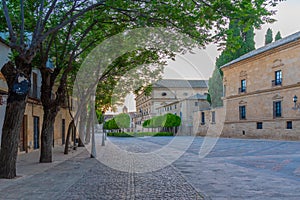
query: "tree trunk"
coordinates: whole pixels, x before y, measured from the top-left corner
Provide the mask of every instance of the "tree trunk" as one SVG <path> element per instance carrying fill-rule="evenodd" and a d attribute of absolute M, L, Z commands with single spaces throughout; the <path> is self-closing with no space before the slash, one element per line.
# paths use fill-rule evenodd
<path fill-rule="evenodd" d="M 82 111 L 82 113 L 80 113 L 79 129 L 79 136 L 78 147 L 84 147 L 84 143 L 83 143 L 85 140 L 85 130 L 87 114 L 87 109 L 85 105 Z"/>
<path fill-rule="evenodd" d="M 8 178 L 10 179 L 16 177 L 16 163 L 17 155 L 18 151 L 19 137 L 22 121 L 24 115 L 26 104 L 26 99 L 17 101 L 7 102 L 7 104 L 4 122 L 2 130 L 2 134 L 0 154 L 0 178 Z M 8 99 L 13 98 L 10 93 Z"/>
<path fill-rule="evenodd" d="M 92 121 L 93 117 L 91 116 L 95 113 L 92 112 L 93 110 L 94 109 L 90 109 L 88 116 L 87 124 L 86 133 L 85 144 L 89 144 L 91 137 L 91 125 L 94 125 L 94 122 Z"/>
<path fill-rule="evenodd" d="M 55 71 L 51 74 L 48 70 L 47 71 L 45 65 L 40 71 L 42 75 L 41 99 L 42 104 L 44 113 L 43 118 L 42 130 L 41 135 L 40 161 L 40 163 L 48 163 L 52 162 L 52 147 L 54 136 L 54 127 L 55 119 L 60 108 L 59 103 L 59 102 L 52 98 L 52 91 L 56 76 L 56 74 L 59 72 Z M 57 91 L 56 95 L 59 95 Z"/>
<path fill-rule="evenodd" d="M 40 158 L 40 162 L 43 163 L 48 163 L 52 162 L 52 148 L 54 133 L 54 128 L 55 118 L 57 113 L 52 111 L 52 110 L 44 108 L 43 123 L 42 127 L 41 140 Z"/>
<path fill-rule="evenodd" d="M 65 147 L 64 154 L 68 154 L 68 151 L 70 139 L 71 134 L 74 132 L 75 127 L 74 120 L 72 120 L 69 125 L 68 128 L 67 136 L 66 138 Z"/>
<path fill-rule="evenodd" d="M 88 120 L 87 122 L 86 135 L 85 140 L 85 144 L 89 144 L 90 143 L 91 135 L 91 124 L 92 124 L 91 120 Z"/>
<path fill-rule="evenodd" d="M 9 89 L 6 109 L 4 121 L 2 129 L 2 134 L 0 154 L 0 178 L 8 178 L 10 179 L 16 177 L 16 163 L 18 150 L 19 136 L 25 110 L 28 92 L 21 95 L 13 92 L 13 87 L 15 83 L 17 75 L 21 73 L 24 75 L 28 82 L 30 82 L 30 76 L 32 67 L 30 63 L 28 64 L 23 61 L 19 56 L 15 60 L 16 68 L 13 62 L 8 62 L 2 67 L 1 71 L 5 78 Z"/>

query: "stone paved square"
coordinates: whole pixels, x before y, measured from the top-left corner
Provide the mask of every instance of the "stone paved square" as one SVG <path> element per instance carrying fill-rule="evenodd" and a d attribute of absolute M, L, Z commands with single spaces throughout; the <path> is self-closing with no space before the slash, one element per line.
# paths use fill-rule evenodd
<path fill-rule="evenodd" d="M 119 171 L 103 164 L 98 159 L 91 159 L 88 151 L 84 148 L 80 148 L 67 157 L 62 152 L 62 148 L 54 150 L 54 163 L 47 165 L 37 163 L 38 153 L 20 155 L 18 163 L 18 173 L 21 177 L 11 180 L 0 180 L 0 199 L 300 199 L 300 152 L 299 148 L 300 142 L 261 140 L 228 139 L 220 138 L 210 153 L 204 158 L 199 158 L 199 151 L 204 139 L 200 137 L 196 137 L 190 146 L 181 157 L 171 164 L 158 170 L 142 173 L 136 172 L 134 166 L 135 160 L 121 160 L 124 164 L 124 171 Z M 105 148 L 111 145 L 116 145 L 130 154 L 135 153 L 145 153 L 154 152 L 171 142 L 174 137 L 145 137 L 143 138 L 109 138 Z M 104 148 L 97 143 L 97 156 L 110 155 L 109 153 L 101 154 Z M 186 141 L 186 137 L 180 137 L 179 141 Z M 96 141 L 101 141 L 99 134 Z"/>

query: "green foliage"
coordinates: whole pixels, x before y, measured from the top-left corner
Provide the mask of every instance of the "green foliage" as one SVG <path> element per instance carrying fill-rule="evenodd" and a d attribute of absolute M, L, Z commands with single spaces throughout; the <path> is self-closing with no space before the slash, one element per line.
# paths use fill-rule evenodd
<path fill-rule="evenodd" d="M 250 25 L 241 24 L 239 20 L 231 20 L 230 23 L 229 28 L 227 32 L 227 36 L 226 47 L 219 57 L 217 58 L 216 63 L 216 68 L 213 73 L 212 77 L 209 80 L 209 94 L 207 97 L 208 102 L 210 103 L 212 107 L 218 107 L 223 106 L 223 100 L 221 99 L 223 95 L 223 73 L 220 67 L 241 56 L 255 49 L 254 34 L 254 24 Z"/>
<path fill-rule="evenodd" d="M 124 132 L 109 132 L 108 131 L 107 136 L 116 137 L 134 137 L 132 135 Z"/>
<path fill-rule="evenodd" d="M 108 130 L 112 130 L 119 129 L 119 128 L 114 118 L 113 119 L 106 121 L 104 125 L 104 129 Z"/>
<path fill-rule="evenodd" d="M 165 136 L 171 136 L 175 135 L 171 132 L 159 132 L 153 135 L 154 137 Z"/>
<path fill-rule="evenodd" d="M 206 98 L 207 102 L 211 105 L 211 97 L 209 92 L 208 90 L 207 99 Z"/>
<path fill-rule="evenodd" d="M 163 127 L 169 128 L 174 127 L 176 127 L 180 126 L 181 122 L 181 118 L 178 116 L 170 113 L 166 113 L 164 117 L 166 118 L 165 123 L 164 122 Z"/>
<path fill-rule="evenodd" d="M 278 31 L 275 37 L 275 41 L 282 39 L 282 37 L 280 31 Z"/>
<path fill-rule="evenodd" d="M 162 116 L 156 116 L 148 120 L 145 120 L 143 123 L 143 127 L 146 128 L 153 128 L 166 127 L 164 128 L 176 127 L 180 126 L 181 122 L 181 120 L 179 116 L 169 113 L 166 114 Z"/>
<path fill-rule="evenodd" d="M 222 98 L 223 94 L 223 80 L 222 76 L 220 72 L 220 69 L 216 68 L 215 69 L 212 76 L 209 80 L 208 87 L 209 85 L 209 94 L 211 101 L 211 106 L 214 107 L 218 107 L 223 106 L 223 102 L 221 98 Z"/>
<path fill-rule="evenodd" d="M 101 77 L 102 80 L 97 86 L 96 107 L 105 111 L 107 110 L 123 104 L 125 99 L 126 95 L 136 90 L 138 86 L 145 85 L 149 84 L 149 82 L 157 81 L 162 75 L 165 64 L 165 62 L 161 60 L 164 55 L 160 53 L 158 57 L 158 51 L 142 50 L 136 50 L 138 51 L 129 52 L 118 58 L 108 67 L 107 71 L 110 72 L 106 74 L 104 71 L 105 76 Z M 146 87 L 146 92 L 151 93 L 151 87 Z"/>
<path fill-rule="evenodd" d="M 102 111 L 98 110 L 96 110 L 96 114 L 98 123 L 101 124 L 104 122 L 104 117 Z"/>
<path fill-rule="evenodd" d="M 266 45 L 273 42 L 273 34 L 272 29 L 268 28 L 265 36 L 265 45 Z"/>
<path fill-rule="evenodd" d="M 118 115 L 114 118 L 116 123 L 119 128 L 129 128 L 130 126 L 130 117 L 129 115 L 125 113 L 122 113 Z"/>
<path fill-rule="evenodd" d="M 149 85 L 145 87 L 143 91 L 144 91 L 145 96 L 150 96 L 152 92 L 152 85 Z"/>
<path fill-rule="evenodd" d="M 151 119 L 150 121 L 150 119 L 146 120 L 145 120 L 142 125 L 144 128 L 149 128 L 150 124 Z"/>
<path fill-rule="evenodd" d="M 227 32 L 227 36 L 226 47 L 219 57 L 217 58 L 216 62 L 216 66 L 219 68 L 224 65 L 233 60 L 255 49 L 254 34 L 254 30 L 253 26 L 246 28 L 245 25 L 241 25 L 238 20 L 231 20 L 230 23 L 229 28 Z M 222 76 L 223 76 L 222 72 L 220 72 Z"/>

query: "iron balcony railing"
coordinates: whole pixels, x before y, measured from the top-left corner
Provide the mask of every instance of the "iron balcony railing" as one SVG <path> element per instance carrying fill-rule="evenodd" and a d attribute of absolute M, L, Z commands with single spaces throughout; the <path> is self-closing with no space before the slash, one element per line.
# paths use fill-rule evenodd
<path fill-rule="evenodd" d="M 277 80 L 272 80 L 272 86 L 281 86 L 282 84 L 282 79 L 275 79 Z"/>
<path fill-rule="evenodd" d="M 239 94 L 244 93 L 246 93 L 246 87 L 241 87 L 243 88 L 239 88 L 238 91 Z"/>

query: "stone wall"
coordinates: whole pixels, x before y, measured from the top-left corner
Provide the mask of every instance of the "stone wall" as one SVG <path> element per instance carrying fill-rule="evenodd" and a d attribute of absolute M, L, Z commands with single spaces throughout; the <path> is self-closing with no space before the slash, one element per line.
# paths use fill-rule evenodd
<path fill-rule="evenodd" d="M 297 40 L 262 53 L 231 65 L 222 69 L 224 73 L 224 83 L 226 90 L 224 101 L 226 105 L 226 117 L 222 136 L 227 137 L 258 138 L 277 139 L 300 140 L 300 112 L 293 109 L 294 104 L 292 99 L 294 95 L 300 96 L 300 41 Z M 278 117 L 274 116 L 274 108 L 273 103 L 281 101 L 281 116 Z M 280 70 L 282 73 L 282 84 L 274 85 L 275 72 Z M 239 107 L 246 106 L 246 118 L 240 120 Z M 246 92 L 239 91 L 242 79 L 246 80 Z M 292 122 L 292 129 L 287 129 L 287 122 Z M 257 123 L 262 123 L 262 129 L 257 129 Z"/>
<path fill-rule="evenodd" d="M 218 108 L 214 108 L 205 110 L 201 110 L 196 112 L 194 112 L 194 127 L 198 130 L 194 131 L 196 132 L 198 136 L 203 136 L 218 137 L 222 134 L 225 118 L 225 109 L 224 107 L 220 107 Z M 202 123 L 202 113 L 204 113 L 205 119 L 204 123 Z M 214 122 L 212 116 L 214 112 L 215 113 Z"/>

